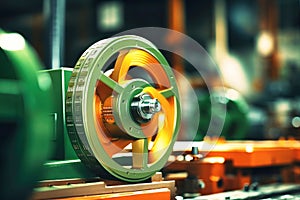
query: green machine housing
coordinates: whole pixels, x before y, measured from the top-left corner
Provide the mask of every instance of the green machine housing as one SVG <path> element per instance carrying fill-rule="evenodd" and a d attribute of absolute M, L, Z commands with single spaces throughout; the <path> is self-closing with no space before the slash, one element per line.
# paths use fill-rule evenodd
<path fill-rule="evenodd" d="M 72 74 L 73 68 L 60 68 L 58 69 L 44 70 L 39 73 L 48 73 L 52 79 L 52 83 L 54 98 L 54 105 L 53 109 L 50 114 L 53 121 L 53 132 L 50 143 L 51 142 L 53 147 L 53 151 L 52 155 L 49 159 L 49 161 L 44 164 L 44 174 L 40 180 L 70 179 L 77 178 L 90 178 L 95 176 L 85 167 L 76 154 L 72 146 L 69 138 L 65 121 L 65 97 L 68 86 L 69 81 Z"/>

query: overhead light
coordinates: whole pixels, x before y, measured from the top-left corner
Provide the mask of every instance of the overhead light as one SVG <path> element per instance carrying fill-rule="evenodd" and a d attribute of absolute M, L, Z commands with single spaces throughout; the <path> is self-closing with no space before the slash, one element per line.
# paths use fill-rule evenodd
<path fill-rule="evenodd" d="M 257 51 L 263 56 L 267 56 L 271 55 L 274 50 L 274 39 L 270 32 L 264 31 L 263 32 L 262 31 L 258 37 L 257 44 Z"/>
<path fill-rule="evenodd" d="M 0 34 L 0 47 L 5 50 L 12 51 L 16 51 L 21 50 L 25 48 L 25 40 L 20 34 L 16 33 L 8 33 L 6 34 Z"/>

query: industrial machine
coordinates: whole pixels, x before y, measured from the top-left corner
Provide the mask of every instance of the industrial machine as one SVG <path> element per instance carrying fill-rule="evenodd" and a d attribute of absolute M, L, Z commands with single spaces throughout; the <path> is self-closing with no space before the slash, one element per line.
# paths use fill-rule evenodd
<path fill-rule="evenodd" d="M 0 60 L 2 72 L 0 76 L 0 122 L 1 174 L 2 180 L 0 192 L 2 199 L 101 199 L 173 199 L 177 198 L 194 199 L 259 199 L 299 192 L 300 172 L 300 143 L 295 140 L 263 141 L 237 141 L 245 138 L 248 126 L 247 121 L 248 106 L 240 95 L 231 89 L 219 90 L 215 89 L 212 94 L 199 99 L 200 109 L 202 116 L 196 140 L 201 141 L 176 141 L 181 119 L 179 93 L 174 75 L 167 61 L 161 53 L 150 41 L 136 35 L 127 35 L 109 38 L 95 43 L 84 52 L 78 60 L 74 68 L 61 68 L 41 71 L 42 66 L 34 52 L 21 35 L 0 30 Z M 204 137 L 208 124 L 207 119 L 218 113 L 217 109 L 206 110 L 212 105 L 212 101 L 226 105 L 228 111 L 220 139 Z M 228 141 L 223 138 L 237 140 Z M 296 193 L 292 198 L 300 196 Z"/>
<path fill-rule="evenodd" d="M 41 64 L 32 48 L 28 45 L 22 36 L 16 33 L 6 33 L 0 29 L 0 61 L 1 65 L 0 84 L 0 133 L 1 137 L 0 146 L 1 158 L 0 172 L 2 181 L 1 184 L 1 199 L 20 199 L 28 196 L 42 170 L 41 165 L 45 163 L 51 150 L 50 140 L 53 125 L 50 115 L 50 111 L 52 108 L 52 103 L 51 99 L 53 96 L 50 91 L 51 83 L 50 77 L 46 74 L 37 74 L 37 70 L 41 69 Z"/>
<path fill-rule="evenodd" d="M 223 194 L 232 197 L 229 199 L 260 199 L 274 196 L 276 192 L 273 191 L 269 188 L 278 188 L 278 194 L 293 192 L 299 192 L 299 161 L 300 142 L 292 139 L 287 140 L 285 139 L 270 141 L 226 141 L 222 139 L 217 141 L 207 140 L 200 142 L 194 142 L 191 144 L 184 144 L 187 142 L 178 142 L 174 149 L 173 156 L 169 165 L 164 170 L 166 179 L 176 180 L 177 193 L 187 198 L 198 197 L 195 199 L 219 199 Z M 186 153 L 177 154 L 176 152 L 184 152 Z M 189 146 L 186 150 L 182 148 Z"/>
<path fill-rule="evenodd" d="M 6 165 L 1 165 L 4 179 L 9 180 L 5 185 L 15 190 L 1 190 L 7 199 L 23 198 L 29 195 L 36 180 L 40 181 L 33 194 L 32 199 L 48 199 L 90 195 L 106 195 L 107 199 L 112 197 L 107 194 L 113 192 L 131 198 L 161 194 L 162 199 L 170 199 L 174 194 L 174 181 L 162 181 L 161 176 L 157 173 L 166 163 L 175 143 L 180 123 L 180 109 L 178 91 L 174 75 L 165 58 L 153 44 L 145 39 L 137 36 L 131 35 L 115 37 L 97 42 L 84 52 L 73 69 L 61 68 L 56 70 L 36 71 L 42 67 L 22 36 L 16 34 L 1 32 L 0 36 L 1 52 L 1 65 L 5 74 L 1 76 L 1 131 L 2 135 L 1 146 Z M 84 183 L 84 187 L 90 186 L 81 193 L 74 193 L 74 188 L 67 190 L 52 186 L 68 184 Z M 102 185 L 105 189 L 100 189 L 95 192 L 95 184 Z M 53 154 L 49 157 L 50 146 L 53 146 Z M 115 180 L 118 184 L 114 182 L 102 182 L 106 180 Z M 80 191 L 76 184 L 76 191 Z M 38 174 L 42 169 L 44 173 Z"/>

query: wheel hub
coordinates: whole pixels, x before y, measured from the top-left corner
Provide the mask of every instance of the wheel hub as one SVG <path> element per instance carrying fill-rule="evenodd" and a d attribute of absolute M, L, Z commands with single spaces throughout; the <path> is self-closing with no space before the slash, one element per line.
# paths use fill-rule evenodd
<path fill-rule="evenodd" d="M 137 123 L 141 123 L 140 124 L 149 122 L 152 118 L 154 114 L 159 112 L 160 110 L 161 112 L 161 105 L 157 99 L 155 97 L 154 99 L 149 96 L 151 95 L 145 94 L 141 94 L 136 97 L 133 100 L 131 104 L 131 112 L 134 119 Z"/>

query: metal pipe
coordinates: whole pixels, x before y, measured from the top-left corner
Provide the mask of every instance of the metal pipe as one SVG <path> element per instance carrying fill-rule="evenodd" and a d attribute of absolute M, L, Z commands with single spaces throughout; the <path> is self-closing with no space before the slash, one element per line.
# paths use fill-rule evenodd
<path fill-rule="evenodd" d="M 47 66 L 49 66 L 49 68 L 56 69 L 62 66 L 62 63 L 64 59 L 64 46 L 65 24 L 65 12 L 66 0 L 44 0 L 44 15 L 46 22 L 46 28 L 47 42 L 48 44 L 46 48 L 47 48 L 47 54 L 49 55 L 47 60 Z"/>

